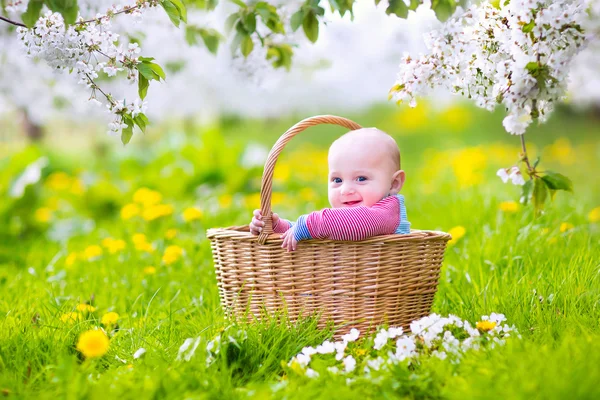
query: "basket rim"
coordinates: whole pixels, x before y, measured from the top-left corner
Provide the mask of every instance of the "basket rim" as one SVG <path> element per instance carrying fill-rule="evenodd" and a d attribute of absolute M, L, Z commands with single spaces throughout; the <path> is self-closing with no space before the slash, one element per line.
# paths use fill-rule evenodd
<path fill-rule="evenodd" d="M 450 234 L 442 231 L 432 230 L 411 230 L 411 234 L 394 234 L 374 236 L 358 241 L 344 241 L 325 239 L 316 239 L 304 240 L 301 242 L 314 244 L 321 243 L 341 243 L 364 244 L 370 244 L 382 242 L 417 242 L 443 240 L 447 242 L 453 238 Z M 240 226 L 234 226 L 223 228 L 211 228 L 206 231 L 207 238 L 211 240 L 218 239 L 231 239 L 241 241 L 254 241 L 259 242 L 259 237 L 249 232 L 249 225 L 242 225 Z M 280 233 L 273 233 L 268 235 L 265 243 L 281 243 L 283 240 Z"/>

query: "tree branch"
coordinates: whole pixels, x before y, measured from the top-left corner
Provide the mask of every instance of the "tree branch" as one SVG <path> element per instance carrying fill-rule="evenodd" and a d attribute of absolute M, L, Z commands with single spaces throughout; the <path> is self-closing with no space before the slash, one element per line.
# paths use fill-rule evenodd
<path fill-rule="evenodd" d="M 25 27 L 26 29 L 26 25 L 22 23 L 15 21 L 9 19 L 0 15 L 0 20 L 4 21 L 10 24 L 21 27 Z"/>

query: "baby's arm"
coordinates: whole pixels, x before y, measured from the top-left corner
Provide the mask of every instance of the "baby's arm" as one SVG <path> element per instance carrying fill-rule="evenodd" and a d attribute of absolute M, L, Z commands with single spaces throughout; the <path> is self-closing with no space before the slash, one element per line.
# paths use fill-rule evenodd
<path fill-rule="evenodd" d="M 297 241 L 315 238 L 323 239 L 357 241 L 374 236 L 390 234 L 394 233 L 400 221 L 400 205 L 397 196 L 390 196 L 370 207 L 363 206 L 344 208 L 328 208 L 299 217 L 295 227 L 294 237 Z"/>

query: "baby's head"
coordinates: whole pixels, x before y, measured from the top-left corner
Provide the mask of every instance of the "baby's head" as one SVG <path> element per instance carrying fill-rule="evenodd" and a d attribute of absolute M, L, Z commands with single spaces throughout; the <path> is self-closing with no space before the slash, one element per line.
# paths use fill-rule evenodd
<path fill-rule="evenodd" d="M 349 132 L 338 139 L 331 145 L 328 157 L 329 173 L 328 197 L 332 208 L 362 206 L 371 206 L 387 196 L 397 194 L 404 184 L 405 174 L 400 168 L 400 156 L 398 147 L 394 139 L 384 132 L 375 128 L 363 128 Z"/>

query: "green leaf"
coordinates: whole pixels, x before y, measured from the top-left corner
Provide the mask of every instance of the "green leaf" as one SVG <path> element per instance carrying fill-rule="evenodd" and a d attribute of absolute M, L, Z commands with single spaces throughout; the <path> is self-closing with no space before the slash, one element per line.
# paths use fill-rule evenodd
<path fill-rule="evenodd" d="M 540 66 L 539 65 L 537 62 L 533 61 L 528 63 L 527 62 L 526 69 L 531 73 L 532 73 L 538 70 Z"/>
<path fill-rule="evenodd" d="M 264 24 L 272 31 L 276 33 L 284 33 L 283 25 L 277 13 L 276 7 L 267 3 L 263 1 L 256 4 L 255 8 L 256 12 L 261 18 Z"/>
<path fill-rule="evenodd" d="M 26 12 L 22 14 L 21 18 L 26 26 L 29 28 L 33 27 L 39 18 L 40 16 L 41 10 L 44 4 L 42 0 L 30 0 L 27 6 Z"/>
<path fill-rule="evenodd" d="M 422 2 L 421 0 L 410 0 L 409 10 L 415 11 Z"/>
<path fill-rule="evenodd" d="M 226 32 L 230 32 L 233 28 L 236 23 L 238 22 L 239 18 L 240 18 L 239 13 L 235 13 L 233 14 L 232 14 L 226 19 L 225 24 L 225 30 Z"/>
<path fill-rule="evenodd" d="M 154 58 L 152 57 L 144 57 L 140 56 L 139 58 L 138 56 L 138 60 L 144 62 L 149 62 L 154 60 Z"/>
<path fill-rule="evenodd" d="M 319 23 L 315 13 L 311 11 L 306 14 L 303 21 L 303 29 L 305 34 L 310 41 L 314 43 L 317 41 L 319 33 Z"/>
<path fill-rule="evenodd" d="M 241 42 L 241 46 L 240 46 L 242 54 L 246 57 L 252 52 L 254 45 L 252 39 L 249 35 L 245 35 Z"/>
<path fill-rule="evenodd" d="M 533 180 L 528 180 L 522 187 L 522 193 L 520 198 L 520 202 L 525 205 L 530 201 L 533 193 L 533 189 L 534 185 L 533 184 Z"/>
<path fill-rule="evenodd" d="M 121 140 L 124 145 L 125 145 L 129 143 L 133 134 L 133 130 L 134 122 L 128 115 L 124 115 L 124 120 L 123 120 L 127 125 L 127 127 L 122 129 Z"/>
<path fill-rule="evenodd" d="M 78 5 L 76 0 L 45 0 L 45 4 L 54 12 L 60 13 L 63 17 L 67 25 L 73 24 L 76 20 L 79 10 Z"/>
<path fill-rule="evenodd" d="M 160 78 L 153 70 L 150 65 L 150 63 L 144 62 L 136 64 L 136 67 L 141 74 L 149 81 L 154 80 L 159 80 Z"/>
<path fill-rule="evenodd" d="M 138 89 L 139 97 L 143 100 L 145 99 L 149 86 L 149 82 L 143 74 L 138 70 Z"/>
<path fill-rule="evenodd" d="M 246 5 L 243 1 L 239 0 L 229 0 L 232 2 L 241 7 L 246 7 Z"/>
<path fill-rule="evenodd" d="M 166 79 L 166 76 L 161 66 L 155 63 L 150 63 L 149 65 L 154 73 L 164 80 Z"/>
<path fill-rule="evenodd" d="M 173 24 L 177 27 L 179 27 L 180 21 L 180 12 L 178 8 L 169 0 L 163 0 L 162 2 L 161 0 L 161 5 L 166 12 L 170 19 Z"/>
<path fill-rule="evenodd" d="M 571 180 L 567 177 L 561 174 L 554 172 L 550 171 L 546 171 L 544 176 L 541 178 L 550 190 L 563 190 L 573 192 L 573 185 Z"/>
<path fill-rule="evenodd" d="M 292 61 L 293 51 L 291 46 L 286 44 L 281 44 L 272 46 L 268 49 L 266 57 L 269 60 L 274 59 L 272 65 L 276 68 L 283 67 L 289 70 L 291 66 Z"/>
<path fill-rule="evenodd" d="M 300 10 L 293 14 L 290 21 L 291 27 L 294 32 L 301 26 L 304 18 L 304 11 L 305 10 L 301 9 Z"/>
<path fill-rule="evenodd" d="M 523 31 L 521 32 L 527 33 L 532 32 L 535 26 L 535 20 L 531 20 L 530 22 L 522 26 L 521 30 Z"/>
<path fill-rule="evenodd" d="M 540 179 L 534 179 L 534 183 L 532 199 L 536 213 L 536 214 L 540 212 L 543 208 L 548 194 L 548 189 L 545 183 Z"/>
<path fill-rule="evenodd" d="M 540 157 L 538 156 L 535 161 L 533 165 L 534 170 L 537 166 L 538 166 L 540 161 Z"/>
<path fill-rule="evenodd" d="M 148 120 L 146 116 L 142 113 L 139 113 L 134 119 L 135 124 L 139 127 L 142 132 L 144 133 L 146 132 L 146 128 L 148 124 Z"/>
<path fill-rule="evenodd" d="M 256 31 L 256 16 L 257 15 L 252 12 L 250 12 L 242 18 L 242 23 L 247 33 L 250 34 Z"/>
<path fill-rule="evenodd" d="M 220 34 L 216 30 L 210 29 L 200 29 L 200 34 L 206 47 L 211 53 L 216 54 L 218 50 L 218 47 L 222 38 Z"/>
<path fill-rule="evenodd" d="M 187 11 L 186 7 L 182 1 L 180 0 L 170 0 L 171 2 L 172 3 L 178 8 L 181 20 L 185 23 L 187 23 Z"/>
<path fill-rule="evenodd" d="M 406 18 L 408 15 L 408 11 L 409 11 L 408 7 L 404 1 L 405 0 L 389 0 L 389 4 L 386 10 L 386 14 L 390 15 L 393 14 L 401 18 Z"/>
<path fill-rule="evenodd" d="M 431 7 L 434 11 L 438 20 L 442 21 L 446 21 L 454 12 L 456 8 L 456 2 L 453 0 L 433 0 Z"/>

